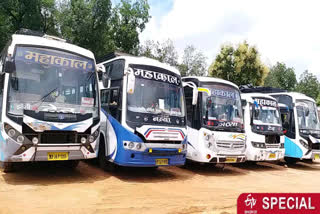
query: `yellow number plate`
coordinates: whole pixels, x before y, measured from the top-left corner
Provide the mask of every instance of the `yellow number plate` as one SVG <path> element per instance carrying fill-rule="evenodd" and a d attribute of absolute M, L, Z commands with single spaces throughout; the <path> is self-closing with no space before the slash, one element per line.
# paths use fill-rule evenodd
<path fill-rule="evenodd" d="M 235 163 L 237 160 L 237 158 L 229 157 L 227 157 L 225 161 L 227 163 Z"/>
<path fill-rule="evenodd" d="M 68 160 L 68 152 L 49 152 L 47 153 L 48 161 L 55 161 L 64 160 Z"/>
<path fill-rule="evenodd" d="M 270 159 L 272 159 L 276 158 L 276 154 L 274 153 L 270 153 L 269 156 Z"/>
<path fill-rule="evenodd" d="M 168 159 L 156 159 L 156 165 L 168 165 Z"/>
<path fill-rule="evenodd" d="M 320 159 L 320 155 L 319 154 L 315 154 L 314 157 L 315 160 L 319 160 Z"/>

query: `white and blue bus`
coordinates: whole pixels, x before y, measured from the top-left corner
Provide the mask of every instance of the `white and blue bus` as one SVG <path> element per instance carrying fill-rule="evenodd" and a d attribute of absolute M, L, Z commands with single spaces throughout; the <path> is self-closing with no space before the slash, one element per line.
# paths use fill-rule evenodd
<path fill-rule="evenodd" d="M 140 167 L 151 167 L 177 165 L 182 165 L 185 163 L 187 147 L 186 134 L 186 119 L 184 95 L 181 78 L 179 71 L 168 65 L 149 58 L 141 57 L 134 57 L 119 53 L 113 53 L 108 55 L 104 61 L 99 64 L 105 66 L 105 72 L 99 74 L 101 90 L 101 107 L 103 114 L 101 114 L 101 135 L 99 150 L 99 162 L 101 167 L 108 170 L 113 169 L 116 165 Z"/>
<path fill-rule="evenodd" d="M 6 172 L 13 170 L 17 162 L 44 161 L 64 161 L 67 166 L 76 167 L 80 159 L 95 158 L 100 125 L 99 94 L 94 54 L 90 51 L 68 43 L 61 39 L 24 29 L 12 35 L 11 39 L 2 51 L 0 57 L 0 124 L 1 128 L 0 135 L 0 162 Z"/>
<path fill-rule="evenodd" d="M 285 160 L 289 163 L 294 163 L 299 160 L 320 160 L 320 127 L 316 103 L 313 99 L 303 94 L 294 92 L 279 92 L 277 93 L 270 93 L 271 96 L 277 99 L 279 103 L 283 104 L 287 107 L 283 108 L 280 108 L 282 121 L 283 126 L 285 134 L 285 140 L 284 144 L 285 150 Z"/>

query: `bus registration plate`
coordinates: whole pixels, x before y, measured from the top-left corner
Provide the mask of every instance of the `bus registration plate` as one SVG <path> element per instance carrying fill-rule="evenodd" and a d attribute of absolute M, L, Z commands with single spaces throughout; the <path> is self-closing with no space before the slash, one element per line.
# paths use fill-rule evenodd
<path fill-rule="evenodd" d="M 269 159 L 275 159 L 276 158 L 276 154 L 274 153 L 270 153 L 269 155 Z"/>
<path fill-rule="evenodd" d="M 64 160 L 68 160 L 68 152 L 49 152 L 47 153 L 48 161 L 55 161 Z"/>
<path fill-rule="evenodd" d="M 315 154 L 314 156 L 314 160 L 319 160 L 320 158 L 320 154 Z"/>
<path fill-rule="evenodd" d="M 237 158 L 231 157 L 227 157 L 225 161 L 227 163 L 235 163 L 237 160 Z"/>
<path fill-rule="evenodd" d="M 168 165 L 168 159 L 156 159 L 156 165 Z"/>

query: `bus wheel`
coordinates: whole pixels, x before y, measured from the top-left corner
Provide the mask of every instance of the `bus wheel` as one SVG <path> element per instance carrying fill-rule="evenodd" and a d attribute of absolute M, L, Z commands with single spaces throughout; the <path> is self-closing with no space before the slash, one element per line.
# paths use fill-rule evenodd
<path fill-rule="evenodd" d="M 80 161 L 78 160 L 68 160 L 70 161 L 65 161 L 64 166 L 68 168 L 74 169 L 78 166 Z"/>
<path fill-rule="evenodd" d="M 100 168 L 104 170 L 105 171 L 114 171 L 116 170 L 116 166 L 115 164 L 111 162 L 106 159 L 105 150 L 105 143 L 102 141 L 101 140 L 99 146 L 98 159 Z"/>
<path fill-rule="evenodd" d="M 7 162 L 3 163 L 3 172 L 8 173 L 16 171 L 15 170 L 15 164 L 10 162 Z"/>
<path fill-rule="evenodd" d="M 289 157 L 284 157 L 284 159 L 287 164 L 291 164 L 292 165 L 297 163 L 298 159 Z"/>

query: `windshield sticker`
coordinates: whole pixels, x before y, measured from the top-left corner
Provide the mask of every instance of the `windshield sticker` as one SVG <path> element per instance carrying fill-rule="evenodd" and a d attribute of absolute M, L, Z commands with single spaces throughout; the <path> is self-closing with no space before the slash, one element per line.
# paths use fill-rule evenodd
<path fill-rule="evenodd" d="M 239 123 L 235 122 L 219 122 L 218 126 L 221 127 L 237 127 Z"/>
<path fill-rule="evenodd" d="M 237 99 L 236 93 L 233 91 L 224 90 L 220 89 L 212 89 L 211 92 L 212 95 L 215 96 L 224 98 L 233 99 Z"/>
<path fill-rule="evenodd" d="M 171 123 L 171 118 L 170 117 L 166 117 L 156 116 L 157 117 L 153 117 L 153 121 L 156 122 L 160 122 Z"/>
<path fill-rule="evenodd" d="M 81 101 L 81 105 L 86 106 L 90 106 L 91 108 L 94 104 L 94 98 L 84 97 L 82 97 Z"/>
<path fill-rule="evenodd" d="M 175 76 L 163 73 L 152 71 L 145 70 L 141 69 L 134 69 L 134 73 L 136 77 L 137 76 L 141 77 L 145 79 L 154 80 L 165 82 L 177 85 L 178 87 L 181 83 L 181 82 L 179 78 Z"/>
<path fill-rule="evenodd" d="M 84 58 L 82 58 L 70 55 L 56 53 L 52 51 L 48 51 L 44 49 L 43 50 L 34 48 L 28 48 L 20 47 L 17 52 L 16 59 L 26 62 L 33 62 L 46 65 L 52 65 L 78 69 L 89 71 L 93 70 L 93 65 L 91 61 Z"/>
<path fill-rule="evenodd" d="M 165 109 L 164 99 L 159 99 L 159 109 L 163 109 L 161 110 Z"/>
<path fill-rule="evenodd" d="M 257 104 L 262 106 L 266 106 L 277 107 L 277 102 L 272 100 L 264 99 L 259 99 L 255 98 L 254 100 L 256 103 Z"/>
<path fill-rule="evenodd" d="M 202 92 L 206 92 L 208 95 L 209 97 L 211 95 L 210 90 L 206 88 L 198 88 L 198 91 Z"/>

